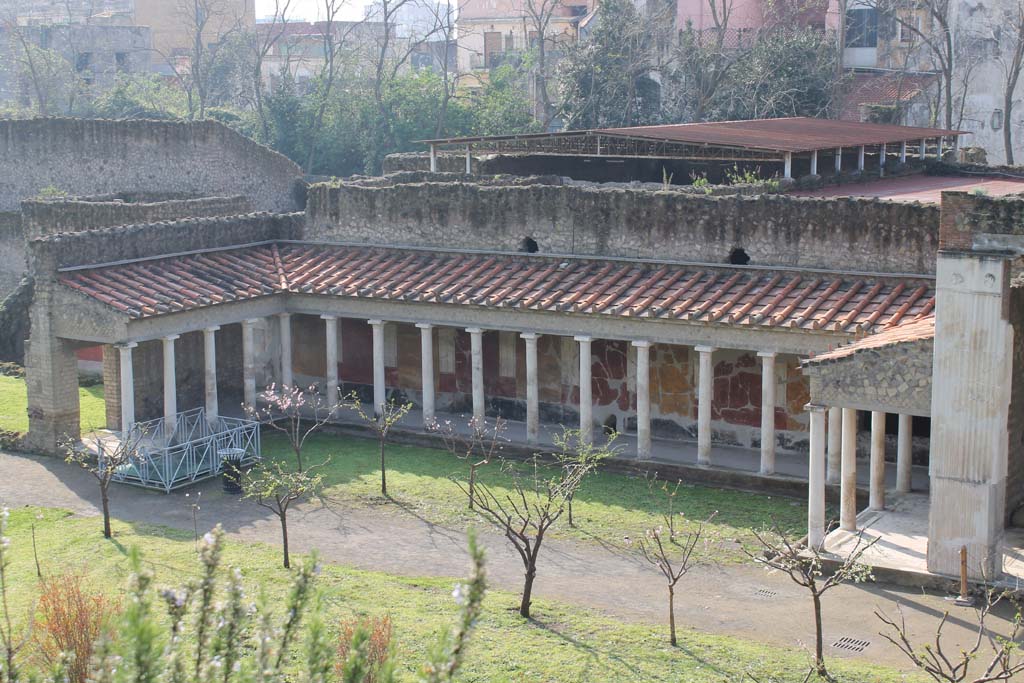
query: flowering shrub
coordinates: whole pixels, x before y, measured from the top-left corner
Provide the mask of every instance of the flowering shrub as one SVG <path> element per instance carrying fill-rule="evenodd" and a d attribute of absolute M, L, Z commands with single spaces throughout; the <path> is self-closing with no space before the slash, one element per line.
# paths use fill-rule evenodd
<path fill-rule="evenodd" d="M 90 592 L 83 587 L 84 578 L 81 574 L 69 571 L 59 575 L 43 578 L 41 585 L 41 593 L 38 603 L 38 615 L 34 634 L 36 654 L 46 668 L 51 669 L 64 665 L 69 683 L 85 683 L 95 643 L 103 636 L 109 636 L 114 618 L 120 611 L 120 604 L 100 593 Z"/>
<path fill-rule="evenodd" d="M 337 649 L 338 661 L 336 667 L 339 672 L 343 670 L 344 664 L 354 657 L 363 656 L 366 661 L 366 671 L 362 679 L 362 683 L 380 683 L 384 678 L 392 652 L 392 623 L 389 616 L 344 620 L 341 625 Z M 356 633 L 366 633 L 362 639 L 364 652 L 361 656 L 353 646 L 356 642 Z"/>

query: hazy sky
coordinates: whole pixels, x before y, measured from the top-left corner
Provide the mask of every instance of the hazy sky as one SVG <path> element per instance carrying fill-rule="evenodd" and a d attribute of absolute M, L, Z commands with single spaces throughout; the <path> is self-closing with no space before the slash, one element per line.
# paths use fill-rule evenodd
<path fill-rule="evenodd" d="M 324 0 L 292 0 L 290 6 L 291 19 L 316 20 L 322 12 Z M 342 9 L 340 18 L 346 20 L 357 20 L 362 18 L 364 13 L 363 8 L 366 0 L 347 0 Z M 276 4 L 274 0 L 256 0 L 255 5 L 257 19 L 274 14 Z M 282 5 L 285 0 L 280 0 Z"/>

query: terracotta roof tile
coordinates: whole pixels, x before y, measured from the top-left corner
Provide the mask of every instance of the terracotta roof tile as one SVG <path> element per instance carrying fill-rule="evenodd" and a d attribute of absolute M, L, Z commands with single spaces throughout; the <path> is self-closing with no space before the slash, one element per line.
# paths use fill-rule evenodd
<path fill-rule="evenodd" d="M 98 300 L 136 319 L 284 292 L 330 296 L 572 312 L 596 315 L 686 320 L 709 323 L 860 333 L 875 331 L 933 310 L 934 282 L 928 277 L 855 275 L 719 265 L 695 265 L 594 258 L 515 254 L 490 254 L 363 246 L 282 242 L 62 271 L 59 279 L 64 285 Z"/>
<path fill-rule="evenodd" d="M 823 364 L 848 358 L 868 350 L 875 350 L 898 344 L 916 342 L 934 338 L 935 318 L 934 314 L 927 313 L 888 328 L 848 344 L 839 347 L 831 351 L 817 355 L 804 361 L 803 365 L 810 365 Z"/>

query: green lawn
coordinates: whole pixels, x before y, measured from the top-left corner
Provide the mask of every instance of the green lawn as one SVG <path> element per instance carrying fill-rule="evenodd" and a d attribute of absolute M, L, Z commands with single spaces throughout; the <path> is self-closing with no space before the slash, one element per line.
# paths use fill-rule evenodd
<path fill-rule="evenodd" d="M 540 600 L 534 601 L 535 620 L 523 621 L 511 608 L 516 602 L 515 595 L 496 591 L 488 594 L 482 617 L 472 637 L 459 681 L 502 682 L 550 681 L 567 682 L 670 681 L 674 683 L 749 682 L 748 672 L 763 683 L 795 683 L 803 680 L 807 659 L 801 651 L 767 647 L 732 638 L 682 631 L 679 648 L 669 647 L 664 629 L 626 624 L 581 608 Z M 12 610 L 23 621 L 34 603 L 37 589 L 29 525 L 34 521 L 40 560 L 44 574 L 70 568 L 85 574 L 96 589 L 119 594 L 127 576 L 127 549 L 137 545 L 155 573 L 157 586 L 179 586 L 196 572 L 192 534 L 159 527 L 114 522 L 114 540 L 102 540 L 98 518 L 77 518 L 60 510 L 21 508 L 10 513 Z M 456 610 L 450 594 L 454 579 L 404 578 L 327 564 L 318 582 L 325 592 L 332 629 L 343 619 L 358 615 L 390 615 L 394 623 L 397 651 L 404 666 L 403 679 L 418 667 L 439 630 L 453 619 Z M 287 581 L 279 563 L 279 551 L 266 545 L 229 542 L 224 562 L 242 569 L 251 596 L 257 583 L 267 591 L 270 605 L 283 605 Z M 846 683 L 892 683 L 921 679 L 871 665 L 833 660 L 834 672 Z"/>
<path fill-rule="evenodd" d="M 19 432 L 27 432 L 28 426 L 26 385 L 23 378 L 0 375 L 0 430 L 7 430 Z M 83 429 L 102 427 L 106 424 L 105 409 L 102 384 L 79 388 L 80 422 Z"/>
<path fill-rule="evenodd" d="M 739 548 L 739 543 L 753 549 L 752 529 L 760 528 L 773 518 L 797 536 L 806 533 L 806 503 L 795 499 L 685 484 L 676 496 L 676 509 L 684 513 L 687 520 L 700 521 L 718 511 L 710 527 L 716 537 L 717 560 L 725 563 L 749 561 Z M 652 489 L 646 479 L 599 471 L 585 481 L 574 502 L 575 529 L 569 528 L 563 517 L 551 533 L 604 542 L 619 542 L 626 536 L 637 537 L 646 528 L 660 524 L 666 498 L 658 487 Z M 460 524 L 481 519 L 467 510 L 467 497 L 453 480 L 467 481 L 468 465 L 445 451 L 411 446 L 389 445 L 387 449 L 389 505 L 399 505 L 437 523 Z M 322 469 L 330 497 L 352 505 L 381 505 L 377 441 L 344 436 L 317 435 L 308 442 L 303 454 L 307 464 L 330 460 Z M 282 436 L 264 430 L 263 455 L 293 462 L 293 456 Z M 495 487 L 499 493 L 508 490 L 511 478 L 494 463 L 478 471 L 480 480 Z"/>

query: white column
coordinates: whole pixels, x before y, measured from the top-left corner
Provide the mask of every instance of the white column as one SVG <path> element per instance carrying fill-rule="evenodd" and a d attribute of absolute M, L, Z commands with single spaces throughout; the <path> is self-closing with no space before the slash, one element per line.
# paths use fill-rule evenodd
<path fill-rule="evenodd" d="M 527 442 L 534 445 L 537 441 L 539 434 L 539 397 L 537 367 L 537 344 L 538 334 L 530 332 L 520 333 L 525 343 L 526 387 L 526 420 Z"/>
<path fill-rule="evenodd" d="M 216 423 L 219 413 L 217 378 L 216 349 L 215 332 L 219 330 L 219 326 L 212 326 L 204 329 L 204 361 L 205 409 L 207 420 L 212 424 Z"/>
<path fill-rule="evenodd" d="M 908 146 L 906 141 L 901 141 L 899 160 L 901 164 L 905 164 L 907 156 L 907 148 Z"/>
<path fill-rule="evenodd" d="M 818 171 L 818 150 L 813 150 L 811 155 L 810 174 L 813 175 L 817 175 Z"/>
<path fill-rule="evenodd" d="M 882 510 L 885 506 L 885 422 L 886 414 L 881 411 L 871 411 L 871 430 L 869 507 L 874 510 Z"/>
<path fill-rule="evenodd" d="M 865 146 L 860 146 L 858 149 L 858 165 L 857 167 L 858 171 L 864 171 L 865 167 L 865 160 L 866 150 Z"/>
<path fill-rule="evenodd" d="M 839 484 L 841 471 L 842 416 L 842 409 L 831 406 L 828 410 L 828 434 L 826 483 L 834 485 Z"/>
<path fill-rule="evenodd" d="M 244 405 L 249 408 L 254 408 L 256 403 L 255 353 L 254 342 L 254 327 L 260 321 L 256 319 L 246 319 L 243 323 L 243 367 Z"/>
<path fill-rule="evenodd" d="M 467 144 L 466 148 L 465 157 L 465 173 L 468 175 L 472 173 L 471 158 L 471 147 Z"/>
<path fill-rule="evenodd" d="M 698 346 L 694 348 L 699 354 L 698 393 L 698 465 L 710 465 L 711 439 L 711 405 L 713 398 L 713 376 L 712 355 L 715 349 L 707 346 Z"/>
<path fill-rule="evenodd" d="M 428 323 L 417 323 L 416 327 L 420 329 L 421 335 L 422 410 L 424 427 L 429 428 L 435 422 L 435 397 L 433 351 L 433 326 Z"/>
<path fill-rule="evenodd" d="M 325 322 L 325 374 L 327 401 L 330 407 L 336 406 L 339 401 L 339 389 L 338 366 L 339 359 L 338 350 L 338 320 L 337 316 L 324 314 L 320 316 Z"/>
<path fill-rule="evenodd" d="M 943 148 L 944 140 L 944 136 L 939 136 L 937 139 L 937 151 L 936 158 L 940 160 L 942 159 Z"/>
<path fill-rule="evenodd" d="M 373 408 L 374 414 L 379 415 L 382 407 L 386 402 L 386 382 L 384 356 L 384 321 L 377 319 L 367 321 L 372 327 L 372 352 L 373 374 Z"/>
<path fill-rule="evenodd" d="M 912 415 L 900 414 L 898 418 L 897 459 L 897 469 L 896 490 L 900 493 L 910 493 L 912 486 Z"/>
<path fill-rule="evenodd" d="M 835 149 L 835 172 L 838 174 L 842 171 L 842 147 L 840 147 Z"/>
<path fill-rule="evenodd" d="M 573 338 L 579 343 L 579 404 L 580 426 L 580 440 L 585 443 L 591 443 L 593 430 L 592 423 L 592 380 L 591 375 L 592 355 L 591 350 L 592 338 L 587 336 L 577 336 Z"/>
<path fill-rule="evenodd" d="M 486 416 L 483 371 L 482 328 L 467 328 L 466 330 L 471 336 L 471 366 L 473 419 L 482 423 Z"/>
<path fill-rule="evenodd" d="M 847 531 L 855 531 L 857 511 L 856 495 L 857 491 L 856 483 L 856 446 L 857 428 L 856 424 L 857 414 L 855 409 L 843 408 L 842 413 L 841 495 L 840 508 L 840 528 Z"/>
<path fill-rule="evenodd" d="M 291 328 L 290 319 L 291 315 L 288 313 L 278 313 L 280 324 L 280 336 L 281 356 L 280 360 L 281 368 L 280 378 L 282 387 L 289 387 L 293 385 L 292 350 Z"/>
<path fill-rule="evenodd" d="M 429 148 L 430 172 L 437 172 L 437 157 L 435 145 L 431 144 Z"/>
<path fill-rule="evenodd" d="M 177 404 L 176 400 L 177 394 L 174 342 L 180 335 L 169 335 L 163 338 L 163 388 L 164 416 L 167 421 L 173 424 L 177 413 Z"/>
<path fill-rule="evenodd" d="M 824 542 L 825 536 L 825 406 L 809 404 L 804 408 L 810 412 L 810 439 L 808 481 L 808 546 L 820 548 Z"/>
<path fill-rule="evenodd" d="M 920 158 L 922 161 L 926 159 L 927 143 L 927 139 L 923 137 L 920 141 Z"/>
<path fill-rule="evenodd" d="M 650 349 L 651 343 L 647 341 L 633 341 L 632 345 L 636 348 L 636 377 L 635 381 L 636 401 L 637 433 L 637 458 L 643 460 L 650 459 L 651 455 L 650 378 Z"/>
<path fill-rule="evenodd" d="M 135 421 L 134 376 L 132 358 L 132 349 L 138 345 L 135 341 L 116 345 L 119 352 L 119 367 L 121 414 L 121 428 L 123 432 L 131 428 Z"/>
<path fill-rule="evenodd" d="M 775 474 L 775 418 L 776 396 L 775 367 L 775 352 L 757 352 L 762 361 L 762 378 L 761 423 L 761 452 L 760 473 L 766 475 Z"/>
<path fill-rule="evenodd" d="M 879 167 L 882 168 L 886 165 L 886 160 L 887 146 L 884 142 L 880 145 L 879 156 Z"/>
<path fill-rule="evenodd" d="M 792 152 L 785 152 L 784 157 L 784 177 L 788 179 L 792 177 Z"/>

